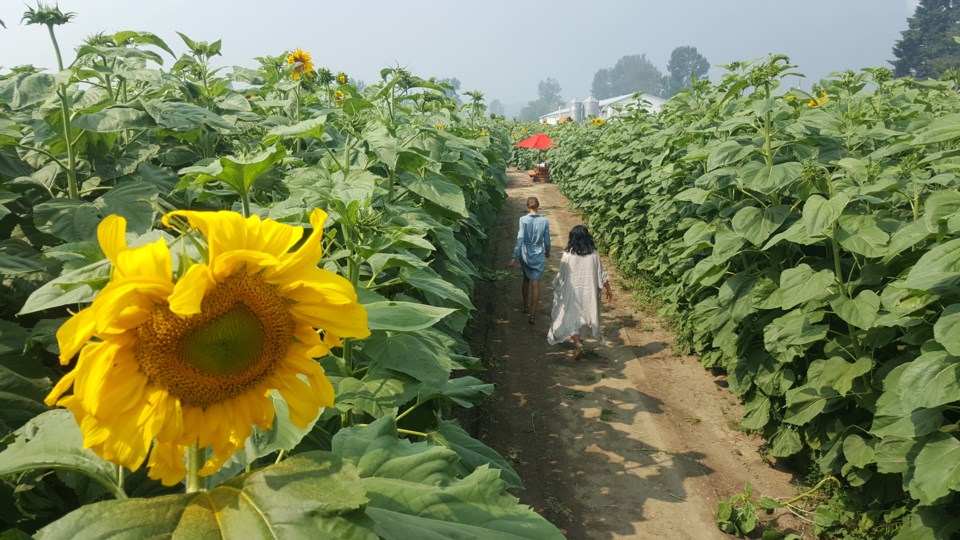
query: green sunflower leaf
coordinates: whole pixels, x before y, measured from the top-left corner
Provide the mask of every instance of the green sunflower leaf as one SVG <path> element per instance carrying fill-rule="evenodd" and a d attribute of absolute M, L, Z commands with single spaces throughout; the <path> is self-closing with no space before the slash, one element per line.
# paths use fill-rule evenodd
<path fill-rule="evenodd" d="M 102 459 L 93 452 L 83 448 L 83 436 L 71 413 L 64 409 L 56 409 L 41 413 L 15 432 L 15 439 L 0 455 L 0 476 L 4 476 L 34 470 L 53 469 L 76 472 L 89 477 L 101 485 L 117 498 L 126 498 L 123 489 L 117 485 L 118 467 Z"/>
<path fill-rule="evenodd" d="M 945 309 L 940 317 L 935 324 L 933 329 L 936 340 L 951 354 L 956 356 L 960 356 L 960 304 L 952 304 Z"/>
<path fill-rule="evenodd" d="M 507 485 L 499 470 L 481 466 L 463 479 L 456 479 L 458 454 L 445 447 L 398 439 L 395 418 L 385 417 L 367 426 L 342 429 L 333 439 L 333 452 L 357 465 L 367 495 L 370 499 L 366 512 L 376 523 L 374 530 L 379 537 L 389 540 L 406 540 L 410 538 L 437 540 L 453 538 L 482 540 L 491 538 L 514 539 L 554 539 L 563 537 L 555 527 L 505 491 Z"/>
<path fill-rule="evenodd" d="M 467 217 L 470 215 L 466 207 L 466 203 L 462 189 L 438 173 L 429 172 L 421 178 L 408 173 L 399 175 L 398 180 L 409 190 L 434 203 L 463 217 Z"/>
<path fill-rule="evenodd" d="M 915 471 L 909 482 L 909 488 L 911 495 L 923 505 L 928 505 L 941 498 L 947 496 L 952 492 L 960 491 L 960 441 L 952 435 L 943 433 L 937 433 L 921 448 L 914 461 Z"/>
<path fill-rule="evenodd" d="M 85 506 L 46 526 L 38 532 L 37 539 L 112 538 L 120 536 L 135 538 L 179 537 L 190 538 L 325 538 L 377 539 L 372 530 L 374 524 L 364 513 L 363 507 L 368 502 L 355 466 L 327 452 L 312 452 L 294 456 L 281 463 L 238 477 L 206 492 L 151 498 L 101 502 Z"/>
<path fill-rule="evenodd" d="M 500 478 L 511 488 L 523 488 L 523 481 L 504 457 L 500 456 L 497 452 L 471 436 L 455 421 L 444 420 L 440 424 L 435 432 L 430 433 L 430 440 L 451 449 L 457 453 L 461 459 L 457 464 L 462 474 L 468 474 L 483 466 L 488 466 L 500 471 Z"/>
<path fill-rule="evenodd" d="M 454 312 L 454 309 L 444 308 L 410 302 L 396 301 L 389 301 L 385 302 L 376 302 L 365 305 L 368 315 L 369 329 L 374 330 L 387 330 L 411 332 L 424 329 L 434 325 L 446 316 Z"/>

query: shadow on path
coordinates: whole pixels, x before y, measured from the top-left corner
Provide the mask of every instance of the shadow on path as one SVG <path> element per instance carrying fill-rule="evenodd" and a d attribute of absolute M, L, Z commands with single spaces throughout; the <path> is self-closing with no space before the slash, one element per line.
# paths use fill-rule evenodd
<path fill-rule="evenodd" d="M 525 213 L 525 198 L 531 194 L 541 198 L 541 213 L 550 220 L 553 251 L 541 283 L 542 295 L 536 324 L 531 327 L 520 309 L 520 274 L 516 270 L 503 279 L 480 283 L 473 297 L 479 313 L 468 333 L 475 352 L 489 369 L 481 376 L 497 385 L 494 396 L 482 408 L 472 428 L 479 438 L 510 460 L 527 485 L 515 494 L 564 530 L 569 538 L 609 539 L 643 537 L 707 538 L 725 538 L 711 521 L 712 511 L 699 493 L 691 493 L 689 479 L 712 474 L 701 449 L 671 449 L 663 435 L 664 401 L 637 388 L 636 380 L 646 361 L 671 355 L 671 345 L 654 332 L 646 339 L 636 339 L 641 322 L 633 315 L 632 298 L 624 293 L 603 311 L 604 344 L 588 341 L 588 355 L 574 362 L 570 345 L 549 346 L 546 341 L 552 297 L 552 279 L 570 227 L 580 222 L 553 185 L 531 185 L 523 173 L 512 173 L 508 198 L 492 231 L 482 265 L 492 270 L 505 270 L 515 242 L 518 218 Z M 638 522 L 665 520 L 652 529 L 638 530 Z"/>

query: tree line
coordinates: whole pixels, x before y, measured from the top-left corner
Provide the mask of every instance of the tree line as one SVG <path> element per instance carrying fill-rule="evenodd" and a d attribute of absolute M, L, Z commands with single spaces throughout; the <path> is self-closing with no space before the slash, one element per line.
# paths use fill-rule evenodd
<path fill-rule="evenodd" d="M 894 59 L 889 62 L 895 77 L 938 78 L 952 75 L 960 77 L 960 0 L 920 0 L 915 12 L 908 20 L 908 26 L 892 49 Z M 693 78 L 705 78 L 711 63 L 693 46 L 678 46 L 672 52 L 664 75 L 644 54 L 624 55 L 613 66 L 599 69 L 594 76 L 591 87 L 591 95 L 599 100 L 639 92 L 667 98 L 690 86 Z M 518 120 L 535 120 L 565 104 L 559 82 L 549 77 L 538 82 L 538 97 L 523 107 L 517 116 Z M 491 104 L 491 112 L 504 110 L 499 100 Z"/>
<path fill-rule="evenodd" d="M 602 68 L 595 73 L 591 89 L 592 96 L 599 100 L 626 94 L 631 94 L 637 91 L 661 97 L 668 97 L 685 88 L 690 87 L 693 78 L 702 78 L 706 76 L 711 64 L 693 46 L 680 46 L 673 50 L 665 76 L 644 54 L 623 56 L 611 68 Z M 519 120 L 534 120 L 564 104 L 559 83 L 554 78 L 548 78 L 538 83 L 538 98 L 530 102 L 523 108 L 518 116 Z"/>

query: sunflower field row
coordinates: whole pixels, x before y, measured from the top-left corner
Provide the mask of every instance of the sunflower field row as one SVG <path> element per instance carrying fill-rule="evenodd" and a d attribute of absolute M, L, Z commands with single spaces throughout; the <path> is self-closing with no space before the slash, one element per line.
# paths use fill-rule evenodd
<path fill-rule="evenodd" d="M 509 133 L 483 122 L 482 95 L 461 107 L 443 86 L 398 68 L 384 69 L 376 84 L 355 85 L 346 74 L 315 67 L 307 51 L 258 58 L 259 67 L 211 68 L 222 44 L 182 37 L 183 55 L 148 31 L 92 36 L 56 74 L 23 65 L 0 74 L 0 452 L 0 521 L 10 537 L 75 538 L 117 536 L 403 538 L 414 536 L 560 538 L 559 531 L 504 490 L 522 485 L 506 459 L 470 436 L 450 414 L 454 407 L 474 407 L 492 392 L 492 386 L 464 373 L 481 367 L 462 336 L 473 309 L 469 295 L 481 272 L 473 262 L 504 196 Z M 25 22 L 56 28 L 71 16 L 42 6 L 25 14 Z"/>
<path fill-rule="evenodd" d="M 769 455 L 789 460 L 822 486 L 832 486 L 811 517 L 821 537 L 868 538 L 950 538 L 960 532 L 960 384 L 960 100 L 957 80 L 925 81 L 894 79 L 886 68 L 839 73 L 815 84 L 811 93 L 780 88 L 792 68 L 783 56 L 732 65 L 718 82 L 696 81 L 692 89 L 677 94 L 656 117 L 637 108 L 602 126 L 558 126 L 552 134 L 558 147 L 549 154 L 553 177 L 578 208 L 622 269 L 650 280 L 680 334 L 708 367 L 725 369 L 731 389 L 745 404 L 741 427 L 764 435 Z M 717 521 L 729 532 L 747 533 L 755 521 L 725 504 Z"/>

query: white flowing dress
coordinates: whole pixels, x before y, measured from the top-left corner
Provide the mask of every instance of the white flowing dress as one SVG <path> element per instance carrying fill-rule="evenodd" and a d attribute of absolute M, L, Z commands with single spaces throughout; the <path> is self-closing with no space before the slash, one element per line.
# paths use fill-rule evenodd
<path fill-rule="evenodd" d="M 578 335 L 582 338 L 592 337 L 604 341 L 601 333 L 600 322 L 600 293 L 608 278 L 597 252 L 582 256 L 564 251 L 559 264 L 558 272 L 553 280 L 554 292 L 554 300 L 552 310 L 552 321 L 547 338 L 549 344 L 553 345 L 569 339 L 574 335 Z"/>

